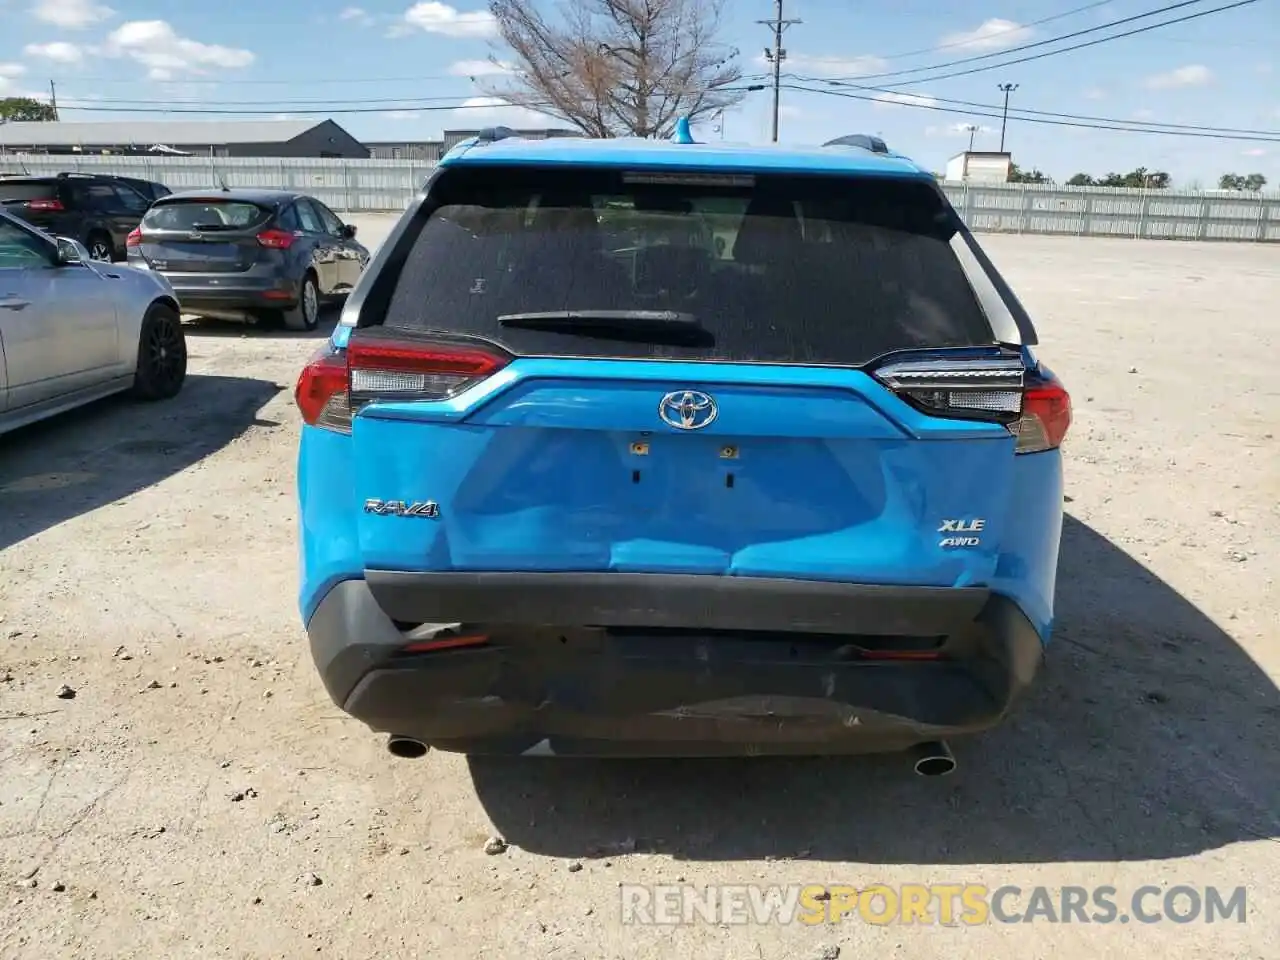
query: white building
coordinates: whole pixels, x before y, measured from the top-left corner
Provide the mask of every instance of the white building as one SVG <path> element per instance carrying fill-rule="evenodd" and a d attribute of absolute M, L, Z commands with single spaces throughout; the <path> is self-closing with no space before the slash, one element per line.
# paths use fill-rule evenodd
<path fill-rule="evenodd" d="M 945 177 L 946 181 L 1008 182 L 1012 165 L 1011 154 L 1006 152 L 966 151 L 951 158 L 946 165 Z"/>

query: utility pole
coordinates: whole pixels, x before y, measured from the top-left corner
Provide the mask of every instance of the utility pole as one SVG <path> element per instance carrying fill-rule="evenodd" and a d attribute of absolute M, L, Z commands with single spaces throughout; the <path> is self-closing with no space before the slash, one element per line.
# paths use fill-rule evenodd
<path fill-rule="evenodd" d="M 775 0 L 775 16 L 773 20 L 761 20 L 756 23 L 769 27 L 773 31 L 774 43 L 772 50 L 766 47 L 765 56 L 773 65 L 773 101 L 772 124 L 772 141 L 777 143 L 779 136 L 781 69 L 787 54 L 782 45 L 783 35 L 788 27 L 802 23 L 799 19 L 784 20 L 783 8 L 784 0 Z"/>
<path fill-rule="evenodd" d="M 51 101 L 51 105 L 53 114 L 53 118 L 55 121 L 59 120 L 56 96 L 56 88 L 55 81 L 51 79 L 50 81 Z"/>
<path fill-rule="evenodd" d="M 979 129 L 977 125 L 970 124 L 965 127 L 969 134 L 969 142 L 968 151 L 973 153 L 974 140 L 976 133 Z"/>
<path fill-rule="evenodd" d="M 1002 91 L 1004 95 L 1000 143 L 1000 152 L 1003 153 L 1005 145 L 1005 135 L 1010 94 L 1018 89 L 1018 84 L 1008 83 L 998 84 L 998 89 Z"/>

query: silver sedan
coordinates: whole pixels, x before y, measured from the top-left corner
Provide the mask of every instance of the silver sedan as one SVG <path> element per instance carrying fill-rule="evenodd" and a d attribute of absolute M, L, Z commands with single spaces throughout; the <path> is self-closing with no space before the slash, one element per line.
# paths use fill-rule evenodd
<path fill-rule="evenodd" d="M 144 400 L 169 399 L 179 393 L 186 376 L 187 354 L 176 295 L 164 276 L 118 264 L 96 263 L 76 240 L 56 238 L 0 211 L 0 434 L 115 393 L 128 392 Z"/>

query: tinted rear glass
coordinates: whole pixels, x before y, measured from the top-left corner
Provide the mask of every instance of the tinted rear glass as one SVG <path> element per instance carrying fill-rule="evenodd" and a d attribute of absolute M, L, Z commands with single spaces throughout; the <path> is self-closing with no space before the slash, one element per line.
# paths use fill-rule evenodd
<path fill-rule="evenodd" d="M 51 199 L 57 197 L 57 185 L 53 183 L 36 181 L 13 181 L 0 178 L 0 202 L 13 202 L 17 203 L 40 199 Z"/>
<path fill-rule="evenodd" d="M 142 226 L 155 230 L 189 231 L 199 229 L 246 229 L 261 225 L 269 219 L 272 213 L 270 209 L 246 201 L 197 199 L 167 202 L 152 206 L 142 220 Z"/>
<path fill-rule="evenodd" d="M 416 239 L 390 298 L 385 323 L 388 327 L 479 336 L 500 343 L 518 355 L 600 356 L 727 360 L 741 362 L 861 364 L 890 351 L 923 346 L 969 346 L 992 343 L 993 334 L 950 244 L 960 223 L 932 185 L 921 181 L 819 177 L 685 177 L 685 182 L 613 171 L 486 170 L 460 168 L 443 174 L 433 187 L 432 200 L 439 204 Z M 697 347 L 595 338 L 557 331 L 518 329 L 498 323 L 501 316 L 533 311 L 668 311 L 693 315 L 710 336 Z"/>

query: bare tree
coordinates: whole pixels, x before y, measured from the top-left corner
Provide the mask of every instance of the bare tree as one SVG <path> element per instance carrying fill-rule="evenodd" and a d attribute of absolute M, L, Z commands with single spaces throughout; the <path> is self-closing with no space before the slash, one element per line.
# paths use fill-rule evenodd
<path fill-rule="evenodd" d="M 513 71 L 505 82 L 489 85 L 488 94 L 565 121 L 591 137 L 669 136 L 682 115 L 695 121 L 734 106 L 745 96 L 737 51 L 718 41 L 725 0 L 561 0 L 554 19 L 540 13 L 538 0 L 491 0 L 490 8 L 513 58 Z"/>

